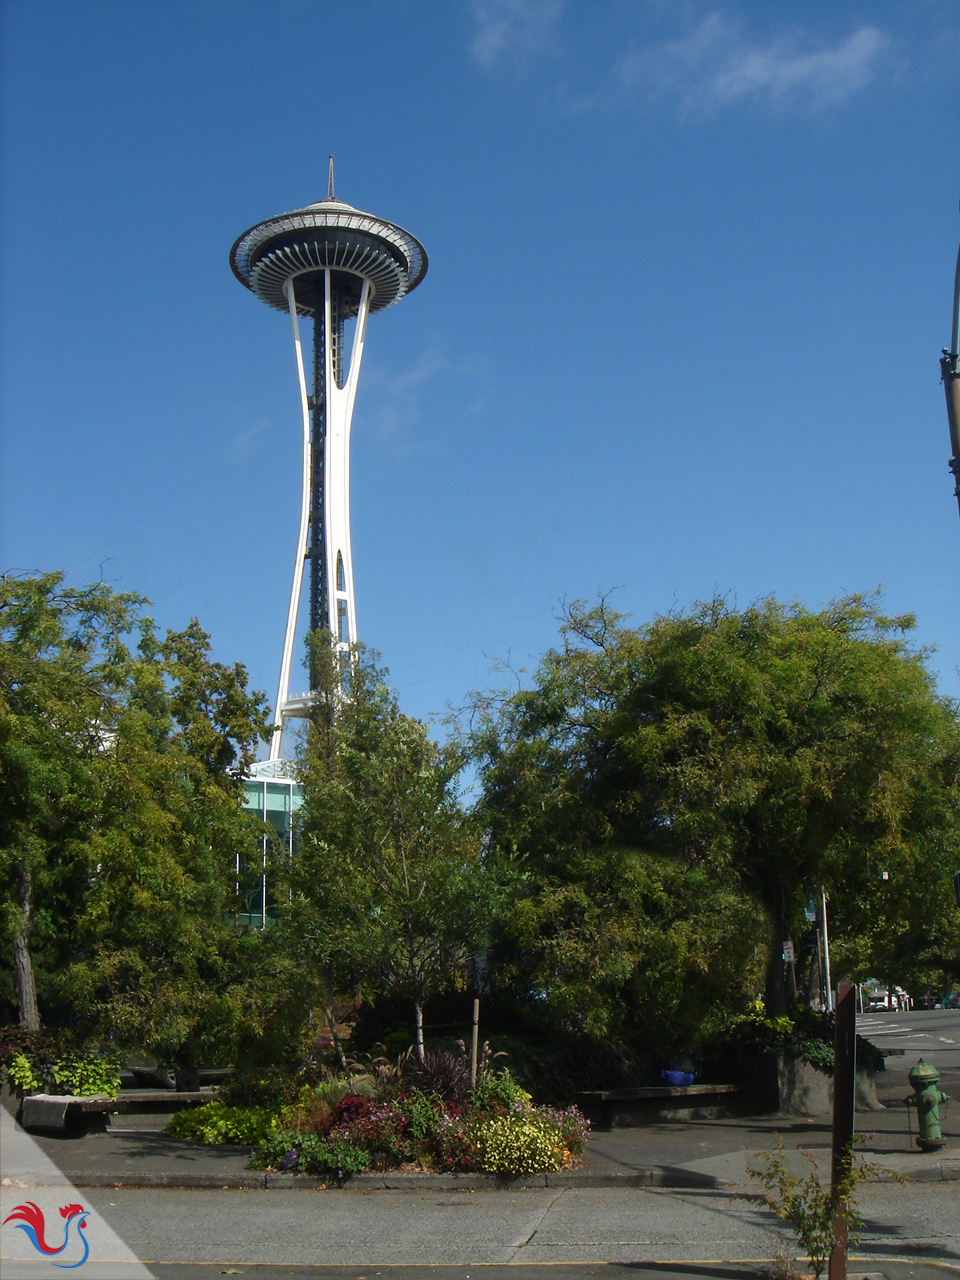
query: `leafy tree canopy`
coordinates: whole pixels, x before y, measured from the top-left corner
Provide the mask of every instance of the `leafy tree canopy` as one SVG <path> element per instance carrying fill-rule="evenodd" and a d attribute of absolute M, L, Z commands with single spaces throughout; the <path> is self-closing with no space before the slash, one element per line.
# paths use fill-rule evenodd
<path fill-rule="evenodd" d="M 298 766 L 303 801 L 298 817 L 299 854 L 286 872 L 287 893 L 279 892 L 280 926 L 300 953 L 309 952 L 316 970 L 327 975 L 328 987 L 354 980 L 408 999 L 414 1008 L 417 1054 L 423 1057 L 423 1003 L 450 984 L 487 933 L 497 894 L 483 860 L 477 831 L 459 803 L 456 786 L 463 760 L 453 745 L 436 746 L 422 723 L 400 713 L 384 672 L 368 652 L 339 653 L 325 631 L 311 637 L 311 662 L 319 677 L 319 691 Z"/>
<path fill-rule="evenodd" d="M 875 599 L 855 595 L 816 613 L 769 599 L 740 612 L 719 599 L 632 629 L 606 605 L 573 604 L 564 615 L 561 646 L 545 655 L 529 687 L 499 699 L 477 699 L 473 741 L 482 784 L 482 813 L 499 854 L 519 861 L 527 875 L 523 933 L 509 921 L 504 952 L 554 1004 L 570 998 L 571 971 L 550 959 L 560 937 L 584 937 L 578 928 L 564 929 L 555 901 L 580 894 L 608 948 L 594 948 L 594 962 L 612 994 L 597 998 L 597 1016 L 611 1026 L 628 1015 L 649 965 L 638 935 L 650 930 L 670 951 L 696 918 L 698 896 L 685 878 L 693 874 L 719 910 L 703 909 L 714 939 L 696 945 L 710 981 L 716 972 L 706 958 L 736 955 L 745 942 L 763 945 L 767 1007 L 778 1012 L 785 1002 L 781 941 L 802 928 L 804 904 L 821 884 L 828 888 L 839 927 L 862 928 L 876 896 L 862 893 L 869 869 L 897 865 L 901 902 L 889 901 L 899 924 L 875 922 L 868 954 L 877 957 L 907 916 L 931 920 L 930 903 L 947 899 L 950 850 L 957 847 L 960 737 L 955 706 L 937 696 L 922 654 L 908 644 L 913 619 L 884 616 Z M 638 913 L 628 905 L 638 868 L 670 865 L 672 890 L 659 905 L 645 898 Z M 656 1020 L 648 990 L 638 1010 L 642 1023 Z M 692 914 L 673 910 L 673 893 Z M 658 976 L 657 990 L 669 994 L 670 984 Z"/>
<path fill-rule="evenodd" d="M 4 931 L 13 950 L 17 1000 L 22 1016 L 30 1003 L 31 947 L 39 950 L 45 999 L 54 1013 L 117 1043 L 183 1063 L 207 1051 L 241 1015 L 246 945 L 233 925 L 240 861 L 258 850 L 258 833 L 241 809 L 242 776 L 267 729 L 263 696 L 248 693 L 244 668 L 210 661 L 208 638 L 195 621 L 161 640 L 137 596 L 117 594 L 103 584 L 75 590 L 64 586 L 62 573 L 4 579 L 0 583 L 0 769 L 14 799 L 0 817 L 0 855 L 14 891 L 4 899 Z"/>

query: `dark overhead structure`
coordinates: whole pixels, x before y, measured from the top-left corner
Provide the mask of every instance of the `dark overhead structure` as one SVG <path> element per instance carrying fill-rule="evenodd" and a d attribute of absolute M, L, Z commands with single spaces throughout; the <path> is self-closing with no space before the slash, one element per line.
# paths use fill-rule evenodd
<path fill-rule="evenodd" d="M 955 494 L 960 508 L 960 354 L 957 349 L 960 344 L 960 250 L 959 248 L 955 273 L 951 345 L 949 350 L 943 349 L 940 361 L 941 373 L 945 391 L 952 456 L 949 465 L 955 479 Z"/>

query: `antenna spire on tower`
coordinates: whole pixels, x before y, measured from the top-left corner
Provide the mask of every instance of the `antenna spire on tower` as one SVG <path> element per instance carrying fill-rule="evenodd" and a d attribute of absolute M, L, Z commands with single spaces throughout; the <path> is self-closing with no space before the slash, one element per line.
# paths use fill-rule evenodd
<path fill-rule="evenodd" d="M 329 156 L 328 177 L 328 183 L 327 200 L 334 200 L 334 160 L 332 155 Z"/>

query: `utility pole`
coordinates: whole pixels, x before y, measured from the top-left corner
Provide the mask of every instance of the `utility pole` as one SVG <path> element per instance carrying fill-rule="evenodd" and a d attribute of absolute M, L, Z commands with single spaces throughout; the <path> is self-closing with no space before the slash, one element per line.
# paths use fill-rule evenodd
<path fill-rule="evenodd" d="M 832 988 L 829 946 L 827 918 L 825 890 L 821 886 L 820 920 L 824 965 L 823 977 L 824 983 L 824 1001 L 827 1012 L 834 1012 L 834 1006 Z"/>

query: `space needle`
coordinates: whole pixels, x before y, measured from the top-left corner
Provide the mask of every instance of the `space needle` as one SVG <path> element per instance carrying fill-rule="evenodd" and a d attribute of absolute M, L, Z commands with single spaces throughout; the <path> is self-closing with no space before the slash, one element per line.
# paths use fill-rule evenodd
<path fill-rule="evenodd" d="M 349 452 L 351 425 L 368 315 L 386 309 L 416 287 L 426 274 L 427 256 L 418 240 L 399 226 L 335 199 L 331 156 L 326 198 L 299 209 L 267 219 L 242 234 L 229 252 L 234 275 L 262 301 L 290 316 L 300 398 L 302 425 L 302 487 L 299 529 L 269 758 L 278 761 L 285 719 L 308 714 L 311 693 L 290 696 L 290 675 L 305 563 L 310 562 L 309 628 L 329 630 L 338 649 L 347 650 L 357 640 L 349 509 Z M 308 391 L 299 328 L 299 317 L 313 317 L 312 389 Z M 344 324 L 350 318 L 356 319 L 349 358 L 344 349 Z"/>

